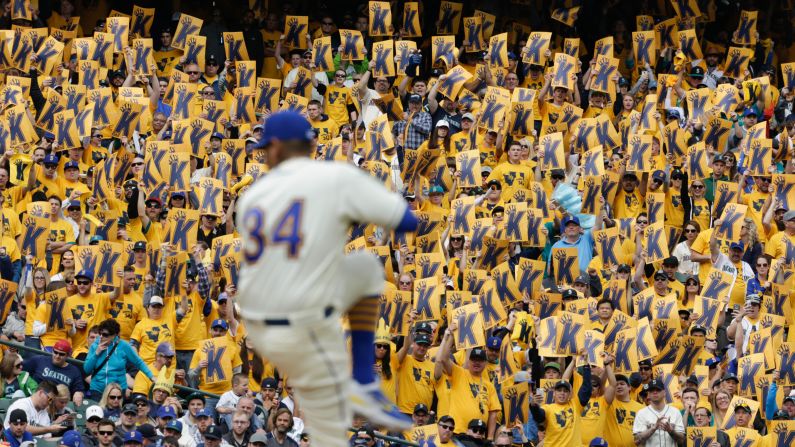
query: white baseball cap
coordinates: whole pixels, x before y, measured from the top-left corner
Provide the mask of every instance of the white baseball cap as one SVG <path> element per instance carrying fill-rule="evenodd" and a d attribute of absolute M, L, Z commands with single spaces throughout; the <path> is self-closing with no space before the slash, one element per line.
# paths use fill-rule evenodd
<path fill-rule="evenodd" d="M 442 119 L 437 122 L 435 127 L 446 127 L 449 129 L 450 127 L 449 122 L 446 120 Z"/>
<path fill-rule="evenodd" d="M 162 297 L 155 295 L 150 298 L 149 305 L 158 304 L 163 305 L 164 303 Z"/>
<path fill-rule="evenodd" d="M 91 405 L 93 406 L 88 407 L 86 411 L 86 419 L 87 421 L 91 419 L 93 417 L 99 417 L 100 419 L 104 417 L 104 412 L 102 408 L 100 406 L 96 405 Z"/>

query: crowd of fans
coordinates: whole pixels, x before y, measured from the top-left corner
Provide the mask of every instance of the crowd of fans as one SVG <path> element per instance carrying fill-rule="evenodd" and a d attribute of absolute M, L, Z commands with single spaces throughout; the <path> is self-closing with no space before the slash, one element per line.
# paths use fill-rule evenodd
<path fill-rule="evenodd" d="M 792 2 L 696 0 L 657 1 L 349 2 L 340 9 L 322 5 L 250 1 L 235 10 L 186 2 L 176 11 L 161 5 L 60 0 L 4 0 L 0 24 L 0 221 L 0 313 L 4 346 L 0 366 L 4 441 L 15 447 L 37 443 L 78 447 L 309 446 L 313 421 L 305 421 L 287 376 L 253 350 L 235 303 L 237 275 L 248 233 L 235 225 L 235 202 L 269 167 L 265 151 L 254 149 L 271 112 L 287 108 L 303 112 L 315 130 L 315 159 L 359 165 L 408 201 L 422 223 L 416 234 L 396 235 L 368 225 L 353 225 L 346 251 L 368 250 L 383 260 L 386 280 L 374 350 L 382 388 L 416 424 L 407 433 L 387 433 L 360 416 L 353 420 L 350 445 L 398 445 L 401 438 L 422 445 L 759 446 L 786 445 L 795 433 L 795 332 L 791 331 L 795 262 L 795 112 L 795 55 Z"/>

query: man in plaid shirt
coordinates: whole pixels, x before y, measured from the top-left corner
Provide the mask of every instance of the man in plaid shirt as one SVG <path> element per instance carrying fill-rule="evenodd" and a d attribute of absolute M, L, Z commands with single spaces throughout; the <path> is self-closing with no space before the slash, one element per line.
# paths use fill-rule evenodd
<path fill-rule="evenodd" d="M 409 107 L 408 108 L 407 119 L 396 122 L 393 128 L 393 132 L 399 143 L 402 142 L 404 148 L 416 150 L 423 142 L 429 138 L 432 127 L 432 118 L 430 114 L 422 109 L 422 97 L 417 94 L 411 94 L 408 98 Z"/>

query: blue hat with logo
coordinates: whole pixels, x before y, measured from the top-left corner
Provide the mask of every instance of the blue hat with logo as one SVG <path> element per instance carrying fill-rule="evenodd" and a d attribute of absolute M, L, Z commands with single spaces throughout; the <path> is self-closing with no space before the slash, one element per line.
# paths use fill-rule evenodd
<path fill-rule="evenodd" d="M 197 412 L 195 416 L 196 418 L 205 417 L 210 417 L 210 419 L 213 415 L 211 410 L 207 408 L 203 408 L 203 409 Z"/>
<path fill-rule="evenodd" d="M 741 241 L 737 241 L 739 242 L 732 242 L 730 245 L 730 249 L 732 250 L 736 249 L 737 250 L 744 251 L 744 243 Z"/>
<path fill-rule="evenodd" d="M 173 407 L 169 406 L 162 406 L 157 412 L 157 417 L 165 419 L 170 417 L 170 418 L 174 419 L 177 417 L 176 412 Z"/>
<path fill-rule="evenodd" d="M 224 135 L 222 133 L 218 132 L 214 132 L 211 136 L 211 140 L 213 138 L 221 139 L 222 140 L 224 139 Z"/>
<path fill-rule="evenodd" d="M 212 321 L 211 328 L 221 327 L 225 330 L 228 330 L 228 323 L 224 320 L 219 318 Z"/>
<path fill-rule="evenodd" d="M 80 433 L 74 430 L 69 430 L 64 433 L 60 442 L 61 445 L 65 445 L 69 447 L 82 447 L 81 437 Z"/>
<path fill-rule="evenodd" d="M 133 430 L 133 431 L 125 433 L 123 439 L 123 443 L 136 443 L 143 444 L 143 438 L 142 434 L 138 431 L 137 430 Z"/>
<path fill-rule="evenodd" d="M 174 430 L 178 432 L 182 432 L 183 428 L 182 422 L 177 419 L 173 419 L 166 424 L 165 429 L 169 429 Z"/>
<path fill-rule="evenodd" d="M 265 148 L 271 144 L 274 140 L 284 141 L 295 140 L 310 142 L 314 137 L 313 131 L 311 126 L 307 119 L 297 112 L 289 111 L 281 111 L 271 115 L 265 123 L 264 130 L 261 138 L 254 148 Z"/>
<path fill-rule="evenodd" d="M 566 229 L 565 228 L 569 223 L 573 223 L 579 225 L 580 225 L 580 221 L 578 217 L 574 215 L 567 215 L 569 216 L 564 217 L 561 223 L 562 228 Z"/>
<path fill-rule="evenodd" d="M 88 279 L 91 281 L 95 280 L 94 279 L 94 273 L 92 270 L 88 269 L 83 269 L 78 272 L 74 277 L 75 279 L 83 277 Z"/>
<path fill-rule="evenodd" d="M 64 170 L 69 169 L 79 169 L 79 163 L 76 161 L 72 161 L 74 160 L 67 162 L 64 166 Z"/>
<path fill-rule="evenodd" d="M 486 345 L 487 348 L 494 349 L 500 349 L 502 341 L 502 339 L 498 337 L 494 336 L 488 338 Z"/>
<path fill-rule="evenodd" d="M 592 439 L 589 445 L 589 447 L 608 447 L 608 443 L 605 439 L 600 437 L 597 437 Z"/>
<path fill-rule="evenodd" d="M 43 163 L 44 165 L 51 164 L 56 164 L 56 166 L 59 162 L 59 156 L 56 154 L 49 154 L 44 157 L 42 164 Z"/>

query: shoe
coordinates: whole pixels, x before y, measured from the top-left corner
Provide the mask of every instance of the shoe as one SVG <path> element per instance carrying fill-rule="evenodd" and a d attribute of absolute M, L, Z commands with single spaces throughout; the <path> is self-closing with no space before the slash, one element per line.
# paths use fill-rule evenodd
<path fill-rule="evenodd" d="M 405 431 L 412 427 L 413 423 L 411 419 L 399 411 L 396 405 L 389 400 L 383 393 L 381 389 L 378 381 L 365 385 L 360 384 L 354 380 L 351 384 L 351 392 L 349 398 L 354 413 L 358 414 L 365 417 L 376 426 L 381 426 L 393 431 Z"/>

